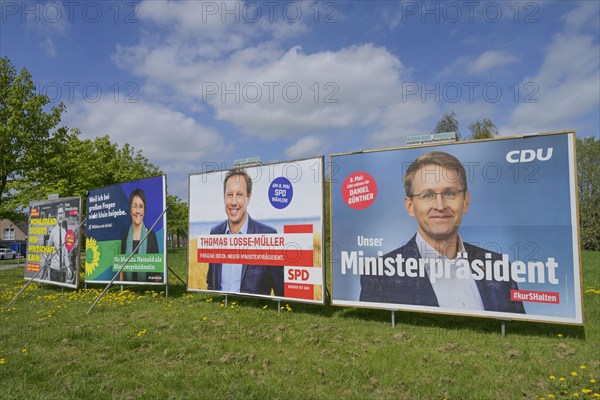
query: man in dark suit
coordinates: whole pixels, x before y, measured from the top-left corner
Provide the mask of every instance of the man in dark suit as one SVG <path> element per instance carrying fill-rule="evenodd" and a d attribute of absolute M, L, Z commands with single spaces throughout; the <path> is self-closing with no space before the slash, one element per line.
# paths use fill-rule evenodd
<path fill-rule="evenodd" d="M 485 260 L 489 266 L 501 259 L 501 255 L 463 242 L 458 232 L 463 213 L 468 211 L 470 204 L 470 195 L 468 191 L 466 173 L 463 165 L 457 158 L 445 152 L 433 151 L 420 156 L 407 169 L 404 179 L 405 198 L 404 203 L 406 211 L 417 220 L 417 232 L 409 242 L 383 256 L 383 258 L 423 260 L 423 274 L 411 276 L 397 274 L 392 276 L 362 275 L 360 301 L 441 307 L 456 309 L 481 310 L 520 313 L 525 312 L 522 302 L 510 300 L 510 291 L 518 288 L 514 281 L 500 281 L 474 278 L 471 272 L 458 278 L 457 265 L 464 265 L 465 252 L 470 267 L 474 260 L 479 260 L 485 274 Z M 441 267 L 444 274 L 439 274 Z"/>
<path fill-rule="evenodd" d="M 210 263 L 207 276 L 207 289 L 229 292 L 237 292 L 253 294 L 284 296 L 284 270 L 283 266 L 250 265 Z M 234 169 L 227 173 L 224 183 L 224 199 L 225 209 L 228 219 L 212 228 L 209 234 L 213 235 L 232 234 L 277 234 L 276 229 L 252 219 L 248 213 L 247 208 L 252 196 L 252 181 L 246 172 L 240 169 Z"/>

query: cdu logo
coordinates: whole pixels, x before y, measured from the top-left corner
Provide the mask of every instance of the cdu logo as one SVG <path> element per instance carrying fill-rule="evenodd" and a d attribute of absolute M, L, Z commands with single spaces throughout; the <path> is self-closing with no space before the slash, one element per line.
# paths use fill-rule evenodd
<path fill-rule="evenodd" d="M 541 161 L 545 161 L 549 160 L 552 156 L 553 152 L 553 148 L 546 148 L 548 149 L 539 148 L 541 149 L 533 150 L 529 149 L 525 150 L 515 150 L 511 151 L 506 154 L 506 161 L 510 163 L 531 162 L 536 160 Z M 546 151 L 544 155 L 544 150 Z"/>

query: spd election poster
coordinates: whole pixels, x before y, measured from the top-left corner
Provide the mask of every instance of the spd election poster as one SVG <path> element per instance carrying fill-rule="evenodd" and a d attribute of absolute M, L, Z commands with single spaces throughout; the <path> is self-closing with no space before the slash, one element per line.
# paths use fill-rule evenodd
<path fill-rule="evenodd" d="M 332 304 L 339 305 L 443 313 L 573 324 L 583 324 L 582 297 L 578 227 L 574 131 L 557 133 L 336 155 L 332 155 Z"/>
<path fill-rule="evenodd" d="M 188 260 L 188 290 L 220 292 L 279 298 L 306 302 L 323 303 L 323 157 L 308 159 L 194 174 L 189 176 L 189 232 L 190 242 Z"/>
<path fill-rule="evenodd" d="M 29 223 L 27 243 L 27 259 L 24 279 L 66 287 L 77 288 L 79 279 L 79 248 L 81 233 L 80 229 L 81 213 L 81 198 L 59 198 L 55 199 L 31 202 L 29 210 Z"/>
<path fill-rule="evenodd" d="M 91 283 L 108 283 L 125 263 L 123 270 L 115 280 L 116 283 L 139 284 L 149 285 L 156 284 L 165 285 L 167 281 L 166 266 L 166 216 L 164 212 L 166 208 L 166 178 L 165 175 L 123 183 L 88 191 L 87 200 L 85 281 Z"/>

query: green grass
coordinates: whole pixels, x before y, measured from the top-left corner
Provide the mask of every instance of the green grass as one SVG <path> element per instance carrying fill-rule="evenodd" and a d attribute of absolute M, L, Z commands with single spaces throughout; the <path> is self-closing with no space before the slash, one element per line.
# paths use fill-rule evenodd
<path fill-rule="evenodd" d="M 585 327 L 508 321 L 506 338 L 501 336 L 499 320 L 413 313 L 396 313 L 396 328 L 391 328 L 389 311 L 373 310 L 291 303 L 283 303 L 281 313 L 277 313 L 277 303 L 263 299 L 231 296 L 226 307 L 222 297 L 201 293 L 186 293 L 184 285 L 173 277 L 169 286 L 169 299 L 164 299 L 164 287 L 127 286 L 124 292 L 112 288 L 89 316 L 86 312 L 103 287 L 75 290 L 32 284 L 8 310 L 6 305 L 25 284 L 22 267 L 0 272 L 0 399 L 49 399 L 66 398 L 89 399 L 239 398 L 274 399 L 518 399 L 561 398 L 597 398 L 600 394 L 600 383 L 589 380 L 600 379 L 600 252 L 584 252 L 584 303 Z M 186 251 L 170 250 L 168 263 L 185 280 Z"/>

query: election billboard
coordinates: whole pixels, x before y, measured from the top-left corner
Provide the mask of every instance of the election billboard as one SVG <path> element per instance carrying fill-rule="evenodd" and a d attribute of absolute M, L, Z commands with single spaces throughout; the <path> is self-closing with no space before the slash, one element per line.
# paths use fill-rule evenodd
<path fill-rule="evenodd" d="M 166 177 L 163 175 L 124 183 L 122 183 L 88 191 L 87 199 L 85 283 L 108 283 L 114 278 L 114 282 L 124 284 L 163 285 L 167 284 L 166 229 Z"/>
<path fill-rule="evenodd" d="M 81 233 L 80 229 L 81 213 L 81 198 L 58 198 L 55 199 L 31 202 L 29 209 L 29 223 L 27 243 L 27 251 L 25 271 L 25 279 L 66 287 L 77 288 L 79 279 L 79 248 Z"/>
<path fill-rule="evenodd" d="M 331 155 L 332 251 L 332 304 L 338 305 L 440 313 L 572 324 L 583 324 L 580 254 L 576 184 L 575 132 L 559 132 L 488 140 Z"/>
<path fill-rule="evenodd" d="M 324 172 L 323 157 L 214 171 L 189 175 L 189 219 L 188 290 L 248 295 L 315 303 L 323 303 L 324 294 L 323 278 L 323 180 Z"/>

